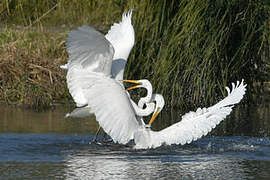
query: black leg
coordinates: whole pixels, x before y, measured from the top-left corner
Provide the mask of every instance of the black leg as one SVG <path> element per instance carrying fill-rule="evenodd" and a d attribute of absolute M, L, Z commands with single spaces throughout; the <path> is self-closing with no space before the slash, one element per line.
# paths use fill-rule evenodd
<path fill-rule="evenodd" d="M 96 144 L 97 144 L 97 137 L 101 129 L 101 126 L 99 126 L 98 130 L 95 135 L 94 140 L 92 142 Z"/>

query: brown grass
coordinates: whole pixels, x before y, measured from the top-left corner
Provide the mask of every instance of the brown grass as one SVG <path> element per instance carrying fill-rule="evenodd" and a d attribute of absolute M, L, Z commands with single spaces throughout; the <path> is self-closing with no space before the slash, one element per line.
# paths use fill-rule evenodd
<path fill-rule="evenodd" d="M 65 77 L 65 73 L 59 68 L 59 64 L 63 64 L 67 56 L 64 43 L 65 33 L 46 32 L 41 30 L 37 31 L 29 30 L 25 31 L 17 30 L 4 29 L 0 34 L 2 38 L 2 46 L 0 50 L 0 100 L 9 103 L 7 104 L 26 105 L 41 108 L 50 106 L 53 103 L 60 102 L 64 102 L 70 99 L 66 86 Z"/>

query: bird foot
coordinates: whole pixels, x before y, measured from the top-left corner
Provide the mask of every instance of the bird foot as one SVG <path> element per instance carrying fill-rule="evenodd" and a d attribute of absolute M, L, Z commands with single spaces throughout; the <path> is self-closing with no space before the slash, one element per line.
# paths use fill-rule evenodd
<path fill-rule="evenodd" d="M 94 144 L 98 145 L 102 145 L 103 144 L 99 142 L 95 139 L 91 142 Z"/>
<path fill-rule="evenodd" d="M 103 142 L 104 143 L 106 144 L 111 142 L 114 141 L 110 138 L 111 139 L 105 139 L 104 137 Z"/>

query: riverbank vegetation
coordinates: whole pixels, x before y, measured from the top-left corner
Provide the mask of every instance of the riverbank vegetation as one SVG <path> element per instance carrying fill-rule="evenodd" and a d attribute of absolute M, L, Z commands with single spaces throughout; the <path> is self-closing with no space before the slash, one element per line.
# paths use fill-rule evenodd
<path fill-rule="evenodd" d="M 270 4 L 266 1 L 242 0 L 238 1 L 208 0 L 171 1 L 167 0 L 134 1 L 116 0 L 97 1 L 41 0 L 34 1 L 26 0 L 2 0 L 0 4 L 1 29 L 0 34 L 0 100 L 10 104 L 22 104 L 34 107 L 47 107 L 57 103 L 68 103 L 73 102 L 66 87 L 65 72 L 58 67 L 68 61 L 68 56 L 66 51 L 65 42 L 67 33 L 78 26 L 85 24 L 93 26 L 105 34 L 112 24 L 119 21 L 124 10 L 134 8 L 132 21 L 134 25 L 136 36 L 135 45 L 130 55 L 126 70 L 125 77 L 129 79 L 148 79 L 153 83 L 154 91 L 164 95 L 168 107 L 175 107 L 182 110 L 212 104 L 226 95 L 225 86 L 244 78 L 248 86 L 248 93 L 245 102 L 253 102 L 265 91 L 270 78 L 270 65 L 269 61 L 270 53 Z"/>

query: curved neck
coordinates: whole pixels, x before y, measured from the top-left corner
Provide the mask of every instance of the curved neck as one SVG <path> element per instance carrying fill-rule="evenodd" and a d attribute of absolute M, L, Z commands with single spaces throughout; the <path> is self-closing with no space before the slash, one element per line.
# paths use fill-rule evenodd
<path fill-rule="evenodd" d="M 131 102 L 131 103 L 135 112 L 136 115 L 139 116 L 147 116 L 151 114 L 154 110 L 155 104 L 153 103 L 148 103 L 146 104 L 146 108 L 143 108 L 145 109 L 139 107 L 132 99 Z"/>
<path fill-rule="evenodd" d="M 150 103 L 152 96 L 152 87 L 147 87 L 149 86 L 145 87 L 147 91 L 147 95 L 144 97 L 140 98 L 139 102 L 138 103 L 138 107 L 142 109 L 143 109 L 144 104 L 148 105 L 146 104 Z"/>

